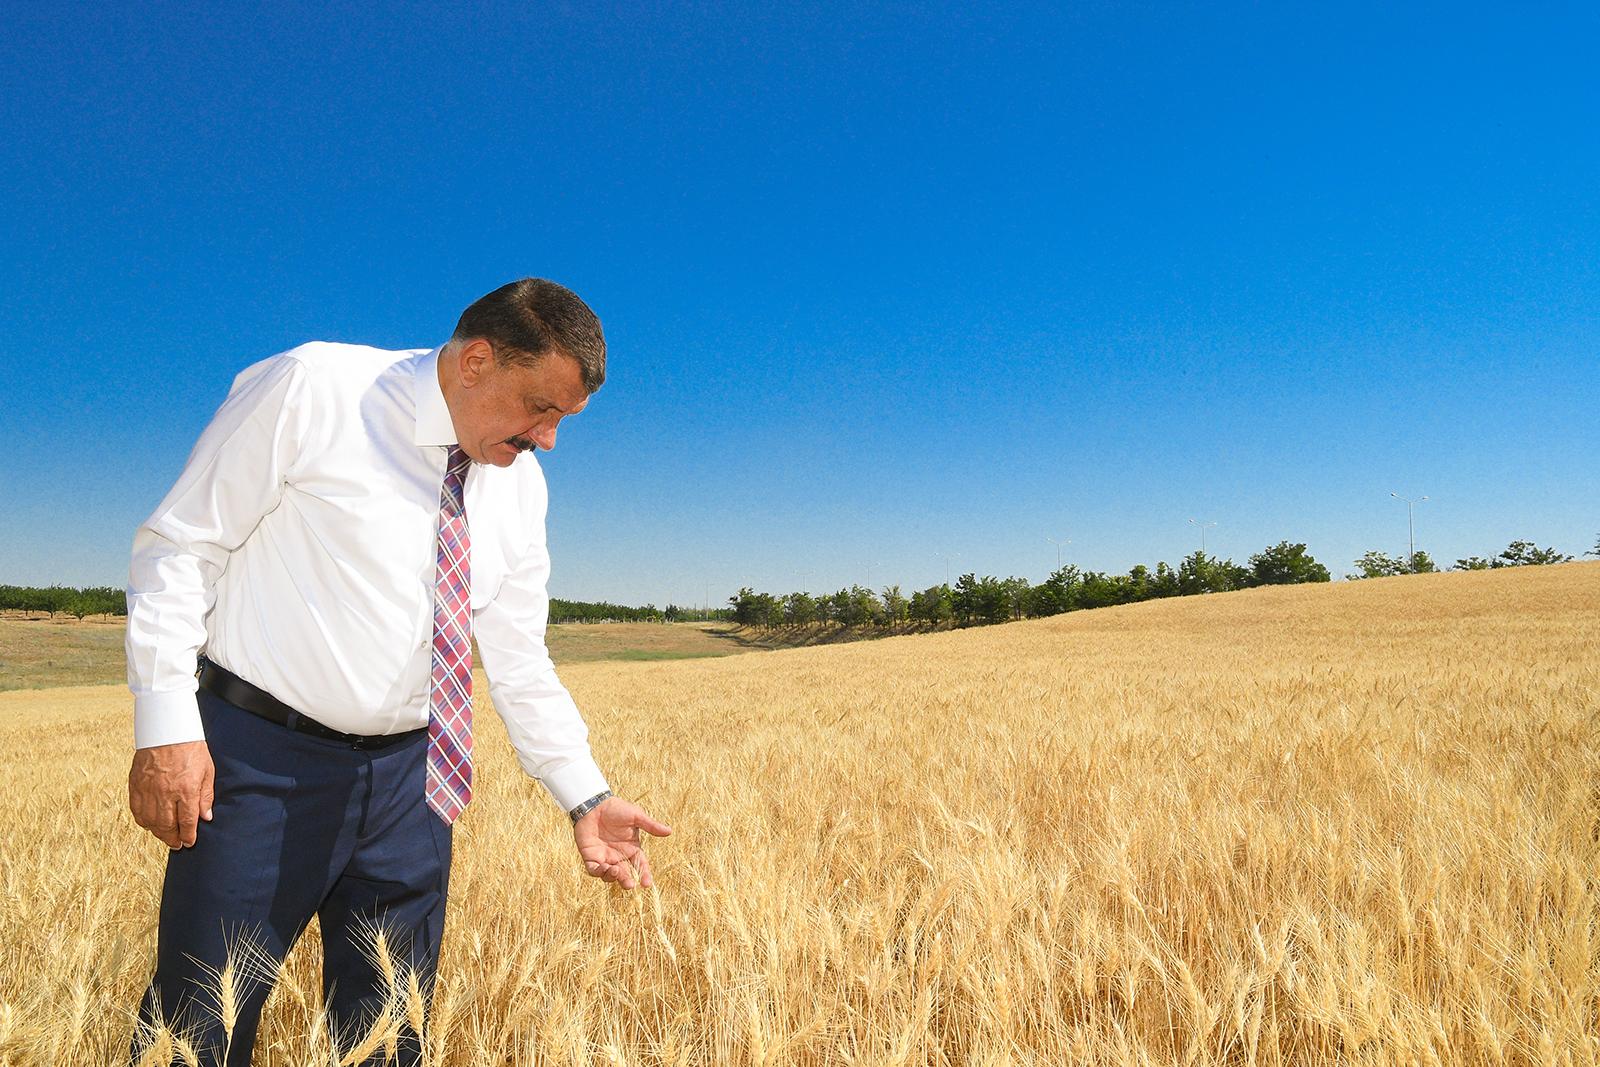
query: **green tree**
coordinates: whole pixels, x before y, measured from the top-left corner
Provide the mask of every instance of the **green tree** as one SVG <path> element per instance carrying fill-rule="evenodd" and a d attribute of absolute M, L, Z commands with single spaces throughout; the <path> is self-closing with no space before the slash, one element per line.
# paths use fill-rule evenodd
<path fill-rule="evenodd" d="M 1052 573 L 1044 583 L 1032 589 L 1030 597 L 1029 612 L 1036 617 L 1046 617 L 1064 613 L 1073 609 L 1073 592 L 1079 581 L 1079 572 L 1075 566 L 1069 564 Z"/>
<path fill-rule="evenodd" d="M 45 588 L 24 588 L 22 599 L 24 610 L 31 612 L 36 611 L 45 612 L 52 620 L 57 613 L 65 611 L 67 606 L 78 593 L 76 589 L 53 585 Z"/>
<path fill-rule="evenodd" d="M 881 600 L 883 613 L 887 622 L 891 625 L 906 619 L 909 613 L 909 603 L 902 593 L 899 585 L 883 587 Z"/>
<path fill-rule="evenodd" d="M 816 621 L 817 615 L 816 600 L 804 592 L 796 592 L 788 595 L 784 602 L 784 615 L 788 623 L 799 626 L 806 626 Z"/>
<path fill-rule="evenodd" d="M 850 591 L 851 611 L 852 617 L 856 620 L 854 625 L 871 625 L 879 622 L 882 614 L 881 606 L 875 593 L 869 589 L 858 585 L 853 585 Z"/>
<path fill-rule="evenodd" d="M 878 620 L 878 597 L 869 589 L 862 589 L 861 585 L 851 585 L 850 589 L 841 589 L 834 593 L 834 600 L 838 607 L 838 620 L 846 625 L 869 625 Z"/>
<path fill-rule="evenodd" d="M 950 620 L 953 614 L 953 607 L 950 586 L 941 584 L 913 594 L 911 598 L 909 608 L 910 618 L 915 621 L 936 624 Z"/>
<path fill-rule="evenodd" d="M 816 621 L 825 623 L 839 621 L 839 603 L 838 599 L 839 594 L 819 595 L 815 600 Z"/>
<path fill-rule="evenodd" d="M 1026 581 L 1018 579 L 1001 580 L 993 576 L 985 576 L 980 579 L 970 572 L 958 579 L 953 599 L 954 614 L 964 622 L 982 621 L 992 623 L 1009 621 L 1013 618 L 1015 601 L 1019 591 L 1026 588 Z"/>
<path fill-rule="evenodd" d="M 1125 591 L 1128 580 L 1119 576 L 1113 576 L 1100 572 L 1088 571 L 1083 573 L 1075 596 L 1075 606 L 1088 609 L 1110 606 L 1126 602 Z"/>
<path fill-rule="evenodd" d="M 1451 569 L 1457 571 L 1471 571 L 1491 569 L 1494 565 L 1493 560 L 1474 556 L 1463 558 L 1458 558 Z"/>
<path fill-rule="evenodd" d="M 876 596 L 869 590 L 854 584 L 849 590 L 841 590 L 830 597 L 834 618 L 846 627 L 854 627 L 867 625 L 876 621 L 879 607 Z"/>
<path fill-rule="evenodd" d="M 637 608 L 602 602 L 578 602 L 552 598 L 549 603 L 549 620 L 554 623 L 589 623 L 627 621 L 654 621 L 663 617 L 663 613 L 651 605 L 644 608 Z"/>
<path fill-rule="evenodd" d="M 1353 564 L 1360 572 L 1345 575 L 1348 580 L 1355 580 L 1393 576 L 1410 572 L 1403 558 L 1393 558 L 1380 551 L 1373 550 L 1367 552 Z"/>
<path fill-rule="evenodd" d="M 1126 577 L 1126 586 L 1125 597 L 1128 602 L 1142 601 L 1151 598 L 1152 576 L 1145 565 L 1140 564 L 1130 569 Z"/>
<path fill-rule="evenodd" d="M 974 573 L 967 573 L 957 580 L 952 599 L 952 605 L 955 616 L 964 623 L 979 621 L 990 622 L 1011 621 L 1018 579 L 999 580 L 993 576 L 976 577 Z"/>
<path fill-rule="evenodd" d="M 1346 580 L 1354 580 L 1392 576 L 1411 573 L 1428 573 L 1438 571 L 1436 566 L 1426 551 L 1417 551 L 1409 562 L 1403 557 L 1398 558 L 1390 557 L 1385 553 L 1374 550 L 1368 552 L 1354 563 L 1361 573 L 1346 574 Z"/>
<path fill-rule="evenodd" d="M 1329 582 L 1332 578 L 1327 568 L 1308 554 L 1304 543 L 1291 544 L 1285 540 L 1250 557 L 1251 584 L 1264 585 L 1314 583 Z"/>
<path fill-rule="evenodd" d="M 1012 576 L 998 583 L 1003 591 L 1000 599 L 1001 617 L 995 621 L 1016 621 L 1027 617 L 1029 602 L 1031 598 L 1031 585 L 1025 578 Z"/>
<path fill-rule="evenodd" d="M 1145 585 L 1146 596 L 1151 599 L 1177 596 L 1181 594 L 1178 572 L 1165 562 L 1159 561 L 1155 574 L 1148 579 Z"/>
<path fill-rule="evenodd" d="M 953 616 L 960 622 L 969 623 L 978 616 L 979 584 L 975 574 L 970 572 L 958 578 L 951 596 Z"/>
<path fill-rule="evenodd" d="M 728 599 L 733 612 L 733 619 L 737 624 L 749 626 L 766 624 L 766 612 L 760 596 L 748 587 L 742 587 L 736 595 Z"/>
<path fill-rule="evenodd" d="M 1573 557 L 1559 552 L 1553 548 L 1540 549 L 1532 542 L 1518 540 L 1512 542 L 1490 565 L 1496 568 L 1535 565 L 1551 565 L 1570 561 Z"/>
<path fill-rule="evenodd" d="M 1229 591 L 1246 587 L 1251 579 L 1251 573 L 1231 560 L 1219 561 L 1201 551 L 1197 551 L 1183 560 L 1178 572 L 1178 584 L 1181 595 L 1189 595 Z"/>

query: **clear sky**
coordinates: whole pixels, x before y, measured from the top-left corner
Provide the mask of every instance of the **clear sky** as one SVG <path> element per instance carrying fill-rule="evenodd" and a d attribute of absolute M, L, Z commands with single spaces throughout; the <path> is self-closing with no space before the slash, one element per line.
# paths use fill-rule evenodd
<path fill-rule="evenodd" d="M 238 369 L 310 339 L 425 348 L 444 341 L 467 302 L 520 274 L 547 276 L 579 291 L 606 323 L 610 380 L 547 456 L 555 596 L 646 603 L 723 601 L 740 586 L 830 591 L 863 580 L 918 589 L 964 570 L 1042 581 L 1058 557 L 1101 571 L 1178 561 L 1200 545 L 1238 561 L 1278 540 L 1302 541 L 1338 575 L 1367 549 L 1406 552 L 1406 497 L 1416 498 L 1416 544 L 1444 562 L 1525 539 L 1581 554 L 1600 538 L 1600 11 L 1591 4 L 1081 4 L 644 2 L 115 4 L 8 2 L 0 45 L 0 317 L 5 355 L 0 582 L 122 585 L 131 533 L 161 497 Z"/>

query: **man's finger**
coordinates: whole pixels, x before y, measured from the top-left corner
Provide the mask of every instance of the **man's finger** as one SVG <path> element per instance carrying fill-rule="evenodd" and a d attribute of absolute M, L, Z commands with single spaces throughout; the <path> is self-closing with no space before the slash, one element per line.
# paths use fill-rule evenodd
<path fill-rule="evenodd" d="M 199 812 L 200 818 L 206 821 L 212 821 L 215 790 L 215 770 L 214 765 L 208 765 L 203 781 L 199 803 Z"/>
<path fill-rule="evenodd" d="M 178 838 L 182 846 L 192 846 L 196 841 L 199 810 L 199 804 L 196 800 L 181 796 L 177 802 L 176 811 Z"/>
<path fill-rule="evenodd" d="M 655 819 L 641 809 L 636 809 L 629 823 L 632 828 L 643 831 L 655 837 L 663 837 L 670 836 L 673 831 L 671 827 Z"/>
<path fill-rule="evenodd" d="M 161 811 L 161 817 L 146 824 L 146 828 L 164 844 L 170 849 L 178 849 L 181 845 L 180 828 L 175 810 L 170 808 Z"/>
<path fill-rule="evenodd" d="M 180 847 L 180 842 L 175 812 L 169 808 L 161 812 L 161 817 L 141 824 L 170 849 L 176 849 Z"/>
<path fill-rule="evenodd" d="M 616 875 L 615 880 L 624 890 L 631 890 L 636 887 L 636 883 L 631 865 L 624 863 L 615 866 Z"/>

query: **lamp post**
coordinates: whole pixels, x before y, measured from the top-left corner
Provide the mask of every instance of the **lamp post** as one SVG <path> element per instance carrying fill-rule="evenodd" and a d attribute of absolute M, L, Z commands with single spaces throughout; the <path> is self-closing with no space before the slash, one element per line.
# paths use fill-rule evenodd
<path fill-rule="evenodd" d="M 1429 499 L 1425 496 L 1412 501 L 1402 497 L 1395 493 L 1391 493 L 1392 497 L 1402 500 L 1408 504 L 1408 535 L 1410 552 L 1408 558 L 1412 573 L 1416 573 L 1414 530 L 1414 504 Z"/>
<path fill-rule="evenodd" d="M 882 565 L 880 562 L 872 564 L 858 564 L 856 565 L 866 569 L 867 575 L 867 585 L 866 587 L 870 592 L 871 588 L 871 570 L 876 567 Z"/>
<path fill-rule="evenodd" d="M 947 554 L 935 552 L 935 555 L 945 559 L 946 563 L 947 575 L 945 584 L 948 588 L 950 581 L 950 560 L 954 558 L 959 557 L 960 553 Z"/>
<path fill-rule="evenodd" d="M 813 570 L 804 572 L 793 571 L 794 574 L 802 577 L 802 593 L 807 594 L 806 583 L 805 578 L 816 571 Z"/>
<path fill-rule="evenodd" d="M 706 620 L 709 621 L 710 616 L 709 599 L 709 591 L 714 585 L 714 583 L 704 583 L 705 587 Z"/>
<path fill-rule="evenodd" d="M 1200 530 L 1202 539 L 1202 548 L 1201 552 L 1204 557 L 1205 554 L 1205 530 L 1218 524 L 1215 522 L 1203 525 L 1198 523 L 1196 520 L 1190 519 L 1190 523 L 1197 526 Z"/>
<path fill-rule="evenodd" d="M 1051 538 L 1045 537 L 1047 541 L 1055 545 L 1058 549 L 1058 571 L 1062 570 L 1062 557 L 1061 552 L 1064 545 L 1069 545 L 1074 542 L 1070 540 L 1058 542 Z"/>

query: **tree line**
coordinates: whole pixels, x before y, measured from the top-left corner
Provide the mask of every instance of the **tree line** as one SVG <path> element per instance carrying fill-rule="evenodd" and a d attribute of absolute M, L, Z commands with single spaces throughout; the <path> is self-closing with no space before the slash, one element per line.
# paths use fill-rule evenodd
<path fill-rule="evenodd" d="M 729 601 L 734 622 L 761 627 L 800 626 L 831 621 L 848 627 L 996 623 L 1169 597 L 1224 592 L 1266 585 L 1330 582 L 1331 572 L 1307 553 L 1305 544 L 1283 541 L 1249 557 L 1245 566 L 1196 551 L 1175 568 L 1161 561 L 1153 571 L 1141 564 L 1123 575 L 1081 570 L 1069 564 L 1035 587 L 1025 579 L 963 574 L 954 585 L 940 584 L 905 597 L 899 586 L 886 586 L 879 592 L 857 585 L 829 594 L 790 593 L 781 597 L 744 588 Z M 1575 557 L 1525 541 L 1514 541 L 1505 551 L 1488 558 L 1474 556 L 1457 560 L 1453 571 L 1564 563 Z M 1426 552 L 1419 551 L 1407 562 L 1373 550 L 1354 563 L 1358 572 L 1345 575 L 1350 580 L 1439 570 Z M 1600 543 L 1585 555 L 1600 555 Z"/>
<path fill-rule="evenodd" d="M 799 626 L 828 622 L 849 626 L 912 624 L 923 625 L 997 623 L 1162 598 L 1220 592 L 1265 585 L 1329 582 L 1332 574 L 1306 552 L 1306 545 L 1284 541 L 1250 557 L 1246 566 L 1198 551 L 1185 558 L 1176 569 L 1161 561 L 1153 571 L 1141 564 L 1123 575 L 1081 570 L 1070 564 L 1056 570 L 1041 585 L 1031 585 L 1025 578 L 963 575 L 953 584 L 940 584 L 905 596 L 899 586 L 886 586 L 880 593 L 856 584 L 832 594 L 790 593 L 781 597 L 745 588 L 729 600 L 734 622 L 762 627 Z"/>
<path fill-rule="evenodd" d="M 1458 558 L 1449 570 L 1468 571 L 1566 563 L 1574 559 L 1572 555 L 1564 554 L 1553 548 L 1539 548 L 1535 542 L 1516 540 L 1496 556 Z M 1383 577 L 1412 573 L 1432 573 L 1441 570 L 1426 551 L 1417 551 L 1408 558 L 1404 556 L 1394 557 L 1380 551 L 1370 551 L 1354 562 L 1358 572 L 1345 575 L 1348 580 Z M 1600 556 L 1600 539 L 1595 548 L 1584 555 Z"/>
<path fill-rule="evenodd" d="M 659 609 L 653 603 L 642 607 L 630 607 L 604 602 L 580 602 L 551 598 L 549 610 L 549 622 L 553 624 L 575 623 L 634 622 L 670 622 L 713 619 L 731 621 L 732 613 L 730 609 L 715 608 L 708 610 L 704 608 L 683 607 L 671 604 Z"/>
<path fill-rule="evenodd" d="M 92 615 L 127 616 L 125 590 L 105 586 L 77 588 L 54 585 L 47 587 L 0 585 L 0 611 L 19 611 L 29 615 L 42 614 L 52 619 L 59 613 L 80 619 Z M 666 622 L 693 619 L 731 619 L 731 612 L 725 609 L 687 608 L 671 605 L 661 610 L 652 604 L 637 608 L 603 602 L 571 601 L 551 598 L 548 620 L 552 623 L 584 623 L 630 621 Z"/>
<path fill-rule="evenodd" d="M 552 624 L 632 621 L 669 622 L 712 619 L 768 627 L 833 622 L 844 626 L 1000 622 L 1168 597 L 1228 591 L 1266 585 L 1331 581 L 1330 571 L 1306 552 L 1306 544 L 1283 542 L 1250 556 L 1246 566 L 1195 552 L 1174 569 L 1161 561 L 1153 572 L 1141 564 L 1123 575 L 1081 570 L 1072 565 L 1063 566 L 1037 587 L 1023 579 L 963 574 L 954 585 L 942 584 L 905 596 L 898 585 L 876 592 L 858 585 L 829 594 L 790 593 L 780 597 L 743 588 L 722 608 L 629 606 L 551 598 L 548 618 Z M 0 611 L 69 615 L 79 619 L 92 615 L 126 616 L 125 592 L 114 587 L 38 587 L 0 585 Z M 1451 570 L 1463 571 L 1565 563 L 1575 557 L 1517 539 L 1496 556 L 1458 558 Z M 1441 570 L 1425 550 L 1398 557 L 1371 550 L 1353 563 L 1357 571 L 1344 576 L 1352 580 Z M 1600 556 L 1599 537 L 1585 556 Z"/>
<path fill-rule="evenodd" d="M 58 614 L 66 614 L 81 619 L 90 615 L 125 616 L 127 610 L 124 590 L 106 586 L 77 588 L 54 585 L 44 588 L 9 585 L 0 585 L 0 610 L 19 611 L 29 615 L 37 613 L 44 614 L 52 619 Z"/>

